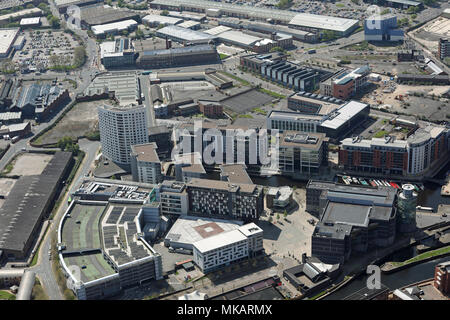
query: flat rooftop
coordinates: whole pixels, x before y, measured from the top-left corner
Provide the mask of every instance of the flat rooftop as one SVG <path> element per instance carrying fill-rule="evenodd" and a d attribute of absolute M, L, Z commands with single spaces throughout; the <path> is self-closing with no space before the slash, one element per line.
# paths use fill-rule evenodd
<path fill-rule="evenodd" d="M 240 221 L 219 219 L 190 216 L 187 216 L 178 218 L 166 236 L 166 240 L 172 241 L 170 242 L 191 245 L 196 242 L 224 232 L 232 231 L 240 227 L 244 223 Z"/>
<path fill-rule="evenodd" d="M 359 205 L 344 203 L 329 202 L 322 217 L 321 221 L 325 223 L 328 222 L 343 224 L 359 227 L 367 227 L 369 223 L 369 217 L 372 207 L 370 206 Z"/>
<path fill-rule="evenodd" d="M 136 103 L 140 96 L 139 94 L 139 90 L 137 74 L 134 72 L 123 72 L 119 73 L 109 73 L 102 75 L 96 77 L 89 85 L 84 92 L 85 95 L 89 95 L 100 94 L 106 91 L 104 90 L 114 91 L 116 97 L 121 105 L 126 105 L 132 103 Z"/>
<path fill-rule="evenodd" d="M 295 15 L 289 23 L 291 25 L 316 29 L 322 29 L 335 31 L 342 32 L 346 32 L 353 27 L 359 23 L 359 20 L 328 16 L 322 15 L 318 15 L 306 13 L 300 13 Z"/>
<path fill-rule="evenodd" d="M 222 177 L 226 178 L 228 182 L 234 183 L 238 183 L 253 184 L 253 182 L 247 173 L 245 164 L 229 164 L 227 165 L 220 165 L 221 175 Z"/>
<path fill-rule="evenodd" d="M 214 41 L 215 37 L 206 33 L 189 29 L 184 28 L 173 25 L 167 26 L 156 31 L 158 35 L 172 37 L 177 39 L 181 39 L 187 41 L 204 41 L 206 42 L 213 39 Z"/>
<path fill-rule="evenodd" d="M 6 55 L 8 51 L 14 42 L 20 30 L 19 28 L 12 28 L 8 29 L 0 29 L 0 55 Z"/>
<path fill-rule="evenodd" d="M 194 243 L 193 245 L 199 252 L 204 253 L 216 249 L 241 241 L 245 241 L 247 238 L 243 233 L 238 230 L 233 230 L 225 233 L 221 233 L 209 238 L 203 239 Z"/>
<path fill-rule="evenodd" d="M 329 128 L 336 129 L 340 127 L 356 116 L 365 109 L 369 108 L 368 104 L 355 101 L 350 101 L 332 113 L 328 119 L 324 121 L 321 125 Z"/>
<path fill-rule="evenodd" d="M 136 156 L 137 161 L 142 162 L 160 162 L 160 160 L 156 151 L 157 147 L 155 143 L 149 143 L 145 144 L 135 145 L 131 146 L 132 154 L 135 154 Z"/>

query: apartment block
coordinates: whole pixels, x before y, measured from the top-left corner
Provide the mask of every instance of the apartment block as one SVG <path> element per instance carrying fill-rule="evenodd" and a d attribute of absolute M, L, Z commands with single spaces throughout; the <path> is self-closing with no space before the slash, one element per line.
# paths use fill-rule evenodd
<path fill-rule="evenodd" d="M 227 219 L 233 219 L 247 221 L 257 220 L 263 211 L 263 187 L 252 184 L 246 184 L 232 183 L 225 181 L 220 181 L 204 179 L 197 179 L 193 178 L 187 184 L 187 189 L 189 197 L 189 209 L 190 215 L 204 216 Z"/>
<path fill-rule="evenodd" d="M 263 230 L 253 223 L 249 223 L 234 230 L 218 234 L 193 243 L 193 259 L 196 264 L 205 274 L 221 268 L 233 263 L 256 255 L 263 250 Z"/>
<path fill-rule="evenodd" d="M 311 174 L 318 173 L 321 167 L 327 165 L 328 153 L 328 140 L 324 133 L 300 133 L 293 131 L 284 131 L 280 138 L 280 145 L 278 155 L 278 159 L 279 169 L 281 173 L 300 173 Z"/>
<path fill-rule="evenodd" d="M 188 196 L 185 183 L 174 181 L 169 180 L 165 180 L 155 188 L 156 197 L 160 202 L 160 211 L 162 215 L 171 215 L 175 216 L 186 215 L 189 209 Z"/>
<path fill-rule="evenodd" d="M 131 146 L 131 170 L 134 181 L 144 182 L 146 183 L 157 184 L 163 180 L 161 169 L 161 162 L 156 151 L 157 147 L 155 143 L 150 143 L 146 144 L 136 145 Z"/>

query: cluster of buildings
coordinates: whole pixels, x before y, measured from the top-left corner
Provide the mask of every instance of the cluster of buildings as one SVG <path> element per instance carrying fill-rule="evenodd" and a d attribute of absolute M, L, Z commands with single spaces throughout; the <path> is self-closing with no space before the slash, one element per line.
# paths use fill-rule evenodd
<path fill-rule="evenodd" d="M 0 88 L 0 117 L 4 124 L 21 122 L 19 121 L 26 119 L 34 119 L 42 121 L 48 118 L 51 113 L 57 110 L 63 105 L 68 102 L 70 98 L 68 90 L 60 87 L 55 84 L 40 84 L 36 83 L 24 85 L 21 81 L 11 78 L 2 82 Z"/>
<path fill-rule="evenodd" d="M 288 26 L 293 29 L 302 30 L 316 34 L 326 30 L 335 32 L 338 36 L 347 36 L 357 28 L 359 23 L 358 20 L 349 19 L 303 13 L 297 13 L 292 11 L 272 9 L 261 7 L 234 4 L 232 3 L 214 2 L 202 0 L 189 1 L 185 0 L 171 0 L 165 1 L 155 0 L 150 3 L 150 7 L 161 10 L 190 11 L 198 13 L 202 13 L 207 16 L 220 17 L 226 16 L 227 17 L 254 20 L 272 23 L 275 25 L 279 24 Z"/>
<path fill-rule="evenodd" d="M 300 91 L 309 91 L 311 92 L 319 88 L 320 83 L 332 76 L 332 72 L 325 70 L 303 66 L 295 63 L 286 61 L 286 56 L 280 53 L 270 53 L 266 54 L 253 54 L 240 57 L 240 65 L 247 70 L 261 75 L 263 78 L 271 80 L 290 88 Z"/>
<path fill-rule="evenodd" d="M 337 263 L 341 264 L 348 260 L 353 252 L 365 252 L 372 248 L 390 246 L 394 242 L 397 232 L 406 233 L 415 231 L 416 227 L 415 211 L 416 211 L 417 196 L 412 185 L 404 185 L 402 192 L 398 195 L 396 190 L 389 188 L 356 187 L 336 184 L 331 182 L 317 181 L 309 181 L 307 186 L 306 205 L 308 211 L 318 216 L 319 220 L 312 235 L 311 254 L 325 263 Z"/>

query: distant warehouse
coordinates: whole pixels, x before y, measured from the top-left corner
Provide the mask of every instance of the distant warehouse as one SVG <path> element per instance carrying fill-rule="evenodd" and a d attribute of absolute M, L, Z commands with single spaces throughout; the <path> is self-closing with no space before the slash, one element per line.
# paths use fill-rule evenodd
<path fill-rule="evenodd" d="M 137 66 L 140 68 L 159 68 L 173 66 L 185 66 L 199 64 L 210 64 L 218 62 L 218 55 L 214 45 L 203 44 L 177 48 L 172 48 L 160 50 L 144 51 L 139 53 L 139 56 L 137 60 Z"/>
<path fill-rule="evenodd" d="M 216 37 L 203 32 L 197 31 L 176 26 L 168 26 L 157 30 L 156 35 L 161 38 L 166 38 L 177 42 L 184 43 L 194 43 L 192 44 L 208 43 L 215 40 Z"/>
<path fill-rule="evenodd" d="M 91 31 L 92 29 L 92 31 L 96 37 L 104 37 L 110 34 L 117 34 L 123 31 L 132 31 L 137 28 L 138 23 L 136 21 L 132 20 L 127 20 L 123 21 L 113 23 L 92 26 Z"/>
<path fill-rule="evenodd" d="M 101 0 L 55 0 L 56 7 L 57 7 L 59 12 L 62 13 L 66 13 L 68 7 L 73 6 L 71 5 L 81 7 L 94 4 L 97 3 L 104 2 Z"/>
<path fill-rule="evenodd" d="M 134 20 L 140 22 L 141 20 L 139 14 L 129 10 L 119 9 L 121 10 L 108 7 L 100 6 L 93 7 L 89 7 L 81 8 L 81 25 L 87 29 L 95 25 L 112 24 L 110 23 L 125 21 Z"/>
<path fill-rule="evenodd" d="M 336 32 L 339 36 L 347 36 L 354 30 L 359 26 L 359 21 L 354 19 L 350 19 L 335 17 L 319 15 L 310 14 L 306 13 L 300 13 L 295 16 L 288 24 L 290 27 L 308 31 L 312 31 L 325 30 L 332 31 Z"/>
<path fill-rule="evenodd" d="M 62 180 L 67 173 L 72 156 L 70 152 L 56 152 L 54 156 L 47 165 L 40 175 L 23 176 L 17 181 L 0 209 L 0 249 L 7 255 L 8 259 L 21 259 L 25 258 L 29 251 L 34 240 L 38 233 L 40 224 L 42 220 L 50 211 L 60 190 L 60 185 Z"/>

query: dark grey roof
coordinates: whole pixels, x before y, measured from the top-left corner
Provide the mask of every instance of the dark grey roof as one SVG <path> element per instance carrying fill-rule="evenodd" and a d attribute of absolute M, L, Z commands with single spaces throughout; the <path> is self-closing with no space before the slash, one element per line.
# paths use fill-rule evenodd
<path fill-rule="evenodd" d="M 321 219 L 323 222 L 340 223 L 361 227 L 367 227 L 369 223 L 369 215 L 372 208 L 371 206 L 357 205 L 352 204 L 342 203 L 329 202 Z"/>
<path fill-rule="evenodd" d="M 38 226 L 49 205 L 58 183 L 63 173 L 71 158 L 72 154 L 67 152 L 56 152 L 54 156 L 40 175 L 24 176 L 20 177 L 9 194 L 0 210 L 0 248 L 5 249 L 19 251 L 24 251 L 28 244 L 34 231 Z"/>

